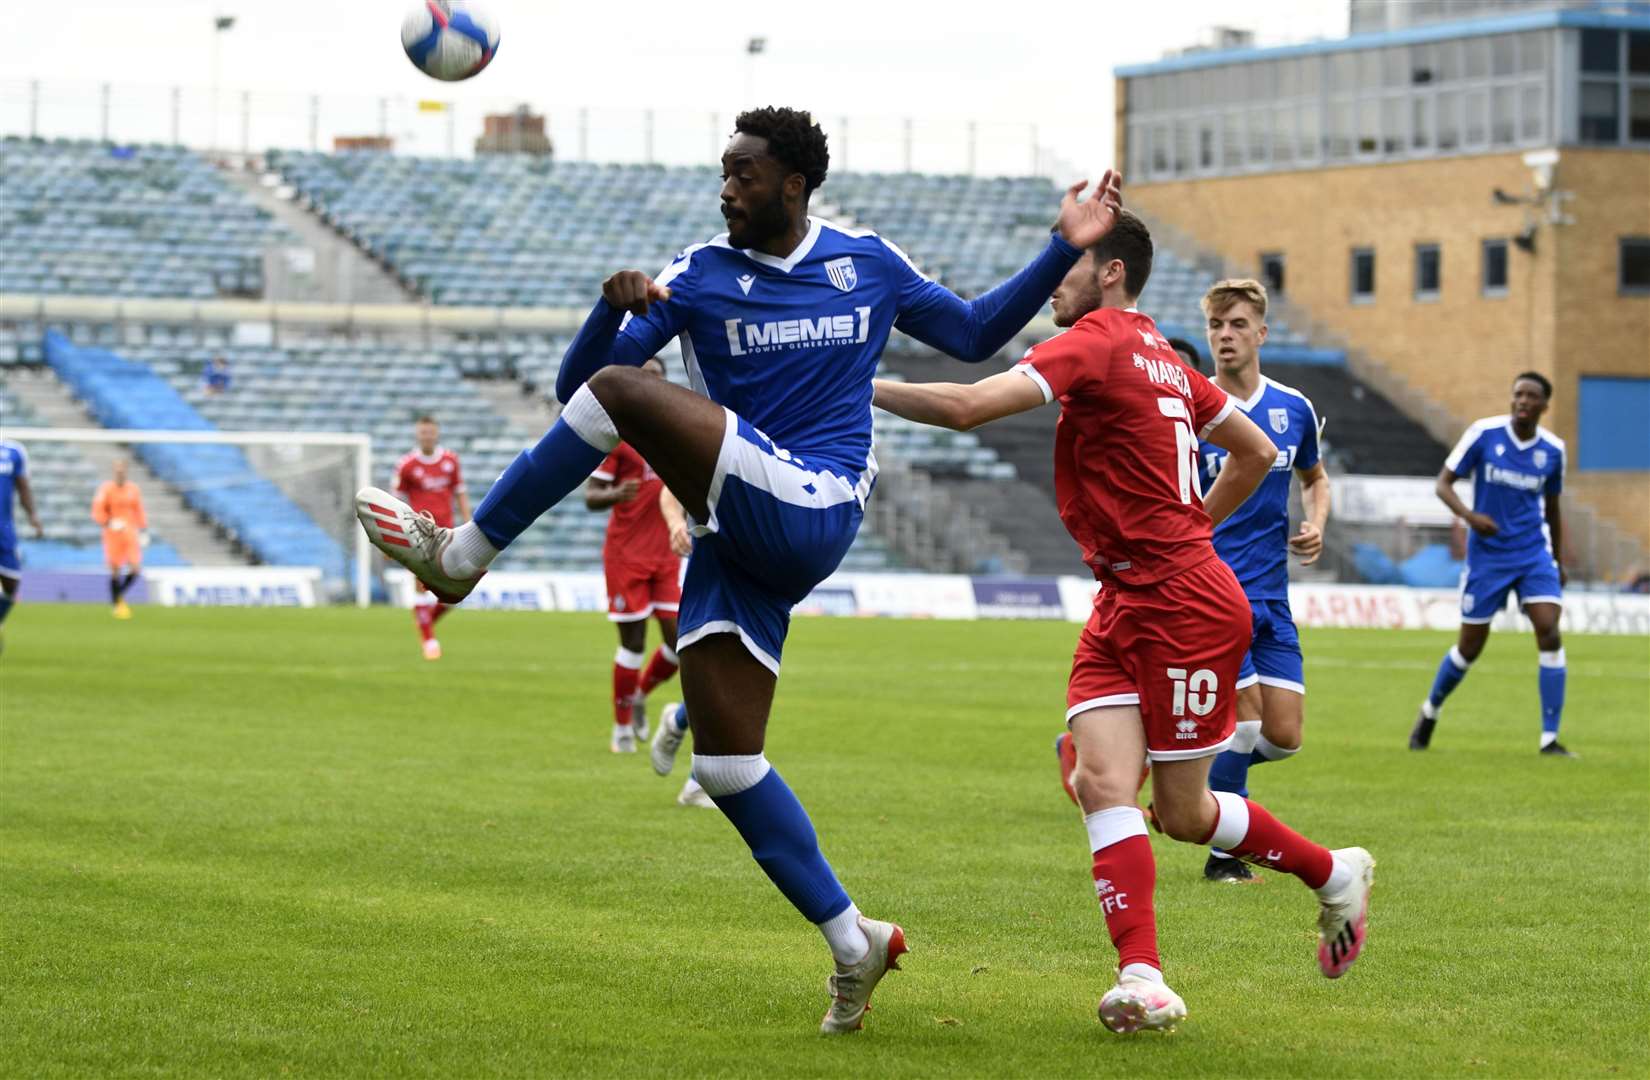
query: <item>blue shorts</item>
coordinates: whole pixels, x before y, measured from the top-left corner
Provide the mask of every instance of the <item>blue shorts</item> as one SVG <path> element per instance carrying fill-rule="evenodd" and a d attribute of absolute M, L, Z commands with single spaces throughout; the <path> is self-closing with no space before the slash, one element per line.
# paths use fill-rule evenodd
<path fill-rule="evenodd" d="M 21 564 L 20 553 L 15 534 L 11 529 L 0 529 L 0 577 L 16 580 L 20 578 Z"/>
<path fill-rule="evenodd" d="M 1305 694 L 1303 660 L 1298 634 L 1287 599 L 1252 600 L 1253 632 L 1250 650 L 1243 659 L 1237 684 L 1238 690 L 1257 683 Z"/>
<path fill-rule="evenodd" d="M 726 430 L 707 499 L 709 521 L 693 525 L 696 540 L 683 584 L 678 626 L 678 651 L 713 633 L 735 633 L 756 659 L 777 675 L 792 607 L 835 570 L 855 538 L 875 471 L 870 465 L 862 477 L 845 476 L 825 465 L 808 463 L 775 446 L 769 438 L 727 409 Z"/>
<path fill-rule="evenodd" d="M 1487 624 L 1504 609 L 1508 593 L 1517 590 L 1521 607 L 1536 603 L 1562 604 L 1562 591 L 1557 564 L 1549 553 L 1544 553 L 1537 559 L 1524 565 L 1475 567 L 1469 562 L 1463 573 L 1461 589 L 1461 622 L 1468 624 Z"/>

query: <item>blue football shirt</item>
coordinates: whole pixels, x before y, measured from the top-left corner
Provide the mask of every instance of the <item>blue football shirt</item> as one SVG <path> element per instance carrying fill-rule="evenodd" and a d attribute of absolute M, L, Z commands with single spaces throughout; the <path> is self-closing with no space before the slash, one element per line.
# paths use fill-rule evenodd
<path fill-rule="evenodd" d="M 670 300 L 652 305 L 644 316 L 626 318 L 620 330 L 644 356 L 653 354 L 671 337 L 678 337 L 692 388 L 737 413 L 789 454 L 868 484 L 877 469 L 872 450 L 872 379 L 890 332 L 896 327 L 923 341 L 937 342 L 947 335 L 940 322 L 955 317 L 959 301 L 947 289 L 923 276 L 899 248 L 869 230 L 849 229 L 812 217 L 808 234 L 786 259 L 730 246 L 725 233 L 682 252 L 655 280 L 671 290 Z"/>
<path fill-rule="evenodd" d="M 1481 419 L 1469 427 L 1446 460 L 1446 467 L 1459 478 L 1471 477 L 1474 486 L 1473 509 L 1494 519 L 1499 530 L 1493 537 L 1480 536 L 1475 530 L 1468 533 L 1468 560 L 1474 567 L 1524 565 L 1552 554 L 1545 514 L 1544 496 L 1561 492 L 1565 467 L 1565 443 L 1542 426 L 1527 443 L 1516 436 L 1507 415 Z"/>
<path fill-rule="evenodd" d="M 1278 449 L 1270 471 L 1257 490 L 1213 531 L 1214 549 L 1231 568 L 1250 600 L 1288 599 L 1289 492 L 1293 470 L 1311 468 L 1319 463 L 1319 422 L 1311 402 L 1297 390 L 1263 376 L 1255 393 L 1248 401 L 1231 400 L 1269 436 Z M 1205 440 L 1199 447 L 1201 478 L 1205 492 L 1213 484 L 1227 456 L 1227 451 Z"/>
<path fill-rule="evenodd" d="M 8 439 L 0 441 L 0 535 L 11 537 L 14 533 L 14 496 L 17 478 L 27 476 L 27 455 L 21 444 Z"/>

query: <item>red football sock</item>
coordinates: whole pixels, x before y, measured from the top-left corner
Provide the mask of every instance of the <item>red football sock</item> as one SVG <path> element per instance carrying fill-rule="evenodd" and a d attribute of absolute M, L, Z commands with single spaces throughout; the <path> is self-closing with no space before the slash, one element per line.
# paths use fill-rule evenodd
<path fill-rule="evenodd" d="M 627 726 L 631 724 L 631 706 L 637 687 L 642 655 L 621 647 L 616 651 L 613 672 L 615 721 L 618 725 Z"/>
<path fill-rule="evenodd" d="M 1093 872 L 1097 899 L 1102 909 L 1112 941 L 1118 952 L 1120 969 L 1137 963 L 1161 970 L 1154 911 L 1155 863 L 1143 816 L 1137 807 L 1113 807 L 1084 817 L 1093 850 Z"/>
<path fill-rule="evenodd" d="M 678 662 L 676 654 L 669 646 L 661 644 L 656 650 L 640 680 L 639 688 L 643 696 L 651 693 L 654 688 L 672 678 L 678 669 Z"/>
<path fill-rule="evenodd" d="M 452 605 L 438 603 L 431 608 L 430 623 L 433 629 L 434 624 L 452 609 Z"/>
<path fill-rule="evenodd" d="M 420 605 L 413 608 L 413 615 L 417 629 L 422 641 L 427 642 L 431 640 L 433 635 L 433 622 L 430 615 L 430 605 Z"/>
<path fill-rule="evenodd" d="M 1247 862 L 1276 869 L 1296 876 L 1311 888 L 1318 889 L 1328 881 L 1334 865 L 1333 857 L 1329 850 L 1302 836 L 1276 818 L 1261 805 L 1232 793 L 1214 792 L 1214 797 L 1219 807 L 1216 827 L 1208 842 Z"/>

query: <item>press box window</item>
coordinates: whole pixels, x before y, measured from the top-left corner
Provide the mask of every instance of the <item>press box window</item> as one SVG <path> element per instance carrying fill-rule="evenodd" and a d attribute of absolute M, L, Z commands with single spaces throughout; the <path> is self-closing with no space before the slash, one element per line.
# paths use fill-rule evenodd
<path fill-rule="evenodd" d="M 1624 237 L 1619 240 L 1619 291 L 1625 295 L 1650 295 L 1650 237 Z"/>
<path fill-rule="evenodd" d="M 1437 244 L 1417 244 L 1415 250 L 1415 298 L 1421 300 L 1437 300 L 1441 283 L 1441 254 Z"/>
<path fill-rule="evenodd" d="M 1371 248 L 1360 248 L 1352 250 L 1351 257 L 1350 274 L 1351 298 L 1354 303 L 1369 303 L 1375 299 L 1375 251 Z"/>
<path fill-rule="evenodd" d="M 1504 239 L 1491 239 L 1483 241 L 1482 250 L 1482 277 L 1481 286 L 1483 295 L 1490 297 L 1506 296 L 1508 289 L 1508 242 Z"/>

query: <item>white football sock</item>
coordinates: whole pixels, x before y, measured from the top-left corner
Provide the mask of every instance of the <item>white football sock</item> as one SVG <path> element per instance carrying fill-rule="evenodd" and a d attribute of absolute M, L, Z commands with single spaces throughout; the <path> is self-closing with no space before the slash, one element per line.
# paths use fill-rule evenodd
<path fill-rule="evenodd" d="M 477 576 L 489 566 L 499 553 L 472 519 L 452 530 L 451 540 L 440 556 L 441 570 L 450 576 L 461 580 Z"/>
<path fill-rule="evenodd" d="M 1353 879 L 1353 868 L 1338 855 L 1333 855 L 1333 864 L 1331 874 L 1323 886 L 1314 891 L 1321 897 L 1330 897 L 1343 890 L 1350 885 Z"/>
<path fill-rule="evenodd" d="M 1544 748 L 1557 741 L 1558 733 L 1554 732 L 1542 731 L 1540 738 L 1540 748 Z"/>
<path fill-rule="evenodd" d="M 864 961 L 871 945 L 859 924 L 860 911 L 851 903 L 844 911 L 818 925 L 828 944 L 837 963 L 847 967 Z"/>
<path fill-rule="evenodd" d="M 1160 970 L 1145 963 L 1132 963 L 1123 967 L 1119 974 L 1120 978 L 1130 976 L 1149 980 L 1161 984 L 1165 983 Z"/>

